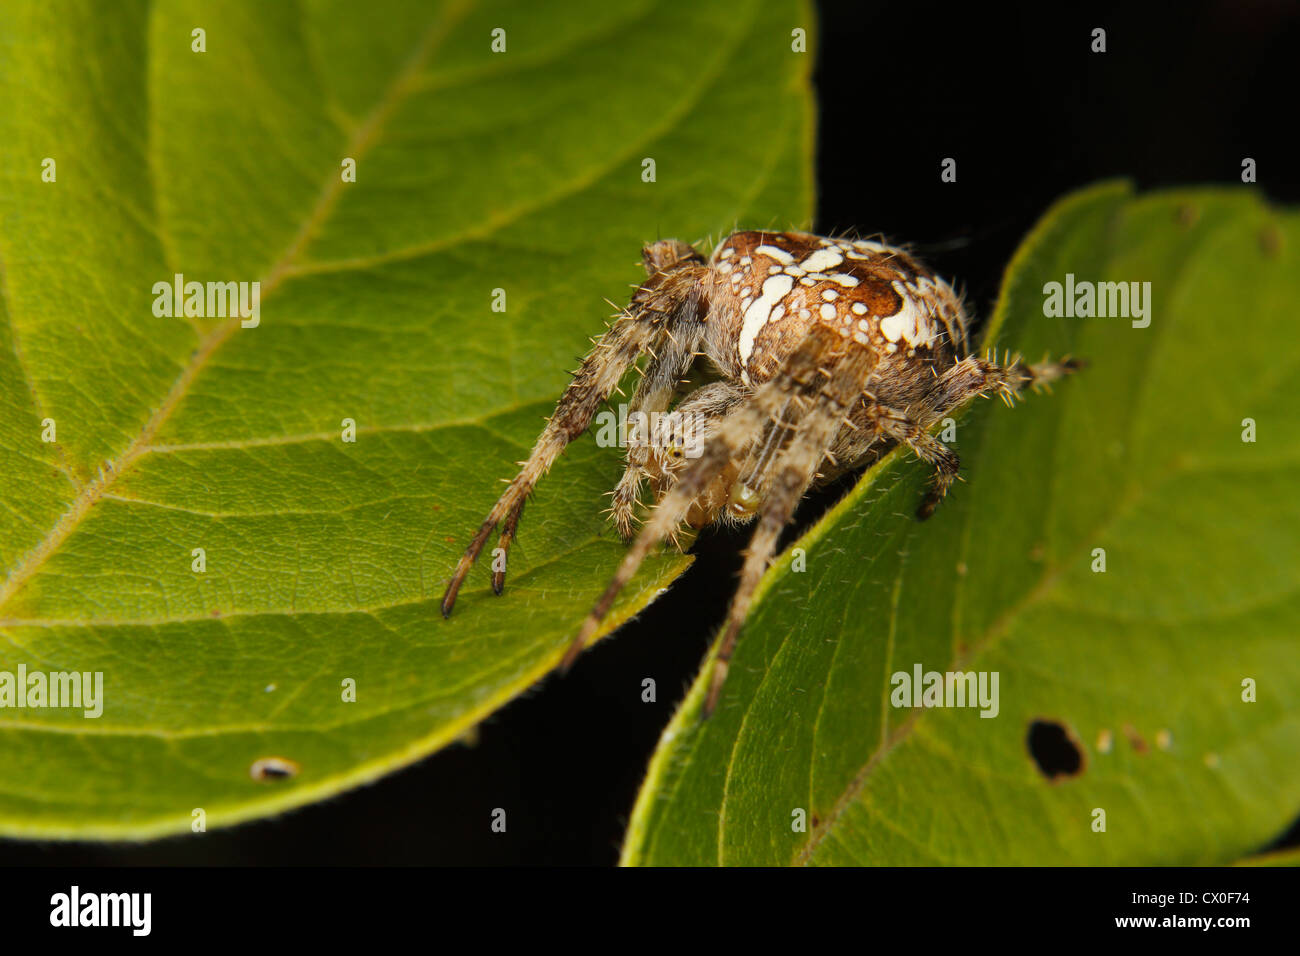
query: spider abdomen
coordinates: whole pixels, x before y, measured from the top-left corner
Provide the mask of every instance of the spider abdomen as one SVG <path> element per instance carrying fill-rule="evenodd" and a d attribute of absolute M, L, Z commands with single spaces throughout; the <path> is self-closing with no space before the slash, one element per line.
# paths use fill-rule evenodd
<path fill-rule="evenodd" d="M 882 365 L 915 363 L 943 369 L 966 352 L 966 321 L 957 295 L 904 250 L 874 241 L 826 238 L 804 233 L 746 231 L 733 234 L 721 242 L 708 263 L 708 353 L 724 374 L 752 387 L 767 382 L 815 324 L 832 328 L 854 346 L 872 350 Z"/>

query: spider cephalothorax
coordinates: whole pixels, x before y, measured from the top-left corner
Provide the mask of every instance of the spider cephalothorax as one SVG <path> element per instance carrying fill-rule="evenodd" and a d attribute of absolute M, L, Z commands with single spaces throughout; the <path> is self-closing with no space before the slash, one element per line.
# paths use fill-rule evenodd
<path fill-rule="evenodd" d="M 652 547 L 687 526 L 758 519 L 718 650 L 706 713 L 716 704 L 739 630 L 755 589 L 799 500 L 810 486 L 869 463 L 903 443 L 935 469 L 933 487 L 917 513 L 930 515 L 957 475 L 960 460 L 928 428 L 975 396 L 998 394 L 1010 403 L 1024 387 L 1049 383 L 1077 367 L 1070 360 L 1026 366 L 1016 358 L 1003 364 L 969 355 L 967 317 L 954 290 L 902 249 L 872 241 L 829 238 L 800 233 L 747 231 L 726 237 L 708 260 L 690 245 L 674 240 L 655 242 L 642 251 L 648 277 L 580 366 L 524 466 L 488 515 L 455 570 L 441 606 L 448 616 L 468 571 L 496 527 L 503 527 L 498 547 L 508 552 L 527 496 L 565 446 L 587 429 L 599 407 L 642 353 L 650 356 L 627 413 L 662 416 L 658 429 L 644 429 L 628 443 L 626 469 L 613 494 L 612 517 L 622 536 L 631 538 L 642 489 L 648 482 L 656 502 L 609 586 L 583 625 L 565 660 L 566 667 L 581 650 Z M 699 356 L 706 357 L 718 378 L 674 402 L 685 375 Z M 492 589 L 501 593 L 505 571 L 495 571 Z"/>

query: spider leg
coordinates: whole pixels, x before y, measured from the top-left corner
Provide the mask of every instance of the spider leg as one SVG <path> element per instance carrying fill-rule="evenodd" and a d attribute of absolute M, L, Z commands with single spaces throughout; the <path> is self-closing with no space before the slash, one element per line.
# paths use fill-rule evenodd
<path fill-rule="evenodd" d="M 619 535 L 625 541 L 630 540 L 635 530 L 637 504 L 640 499 L 640 493 L 646 477 L 644 459 L 641 455 L 634 459 L 632 454 L 633 449 L 629 448 L 628 464 L 612 495 L 612 502 L 609 513 Z"/>
<path fill-rule="evenodd" d="M 729 413 L 706 443 L 699 457 L 690 461 L 647 519 L 608 587 L 585 620 L 563 659 L 561 669 L 567 669 L 587 644 L 619 594 L 653 547 L 679 526 L 697 497 L 715 476 L 732 462 L 739 459 L 748 446 L 771 425 L 771 419 L 794 400 L 814 396 L 827 380 L 823 367 L 844 341 L 838 333 L 820 326 L 810 332 L 773 378 L 755 392 L 751 401 L 741 403 Z"/>
<path fill-rule="evenodd" d="M 964 404 L 972 398 L 997 393 L 1010 405 L 1026 386 L 1037 391 L 1083 367 L 1083 362 L 1067 357 L 1058 362 L 1046 361 L 1031 365 L 1024 365 L 1017 356 L 1002 365 L 993 360 L 969 356 L 951 366 L 940 378 L 938 385 L 938 413 L 942 415 Z"/>
<path fill-rule="evenodd" d="M 509 533 L 502 538 L 501 547 L 509 549 L 525 500 L 565 447 L 587 430 L 601 404 L 608 398 L 637 357 L 668 329 L 684 319 L 695 322 L 702 311 L 699 278 L 703 268 L 689 266 L 670 273 L 655 273 L 635 294 L 631 308 L 620 315 L 580 365 L 523 467 L 490 511 L 456 566 L 441 603 L 442 616 L 449 617 L 466 576 L 496 527 L 504 521 Z M 498 594 L 504 586 L 504 571 L 493 573 L 493 588 Z"/>
<path fill-rule="evenodd" d="M 818 400 L 794 427 L 794 435 L 784 449 L 779 452 L 771 467 L 772 478 L 765 485 L 765 497 L 756 528 L 746 551 L 738 588 L 732 600 L 713 666 L 703 716 L 709 717 L 717 705 L 740 630 L 748 614 L 754 593 L 777 548 L 782 531 L 789 523 L 799 502 L 809 487 L 841 428 L 845 414 L 857 398 L 863 381 L 873 364 L 871 353 L 856 350 L 844 356 L 834 368 Z"/>
<path fill-rule="evenodd" d="M 502 550 L 503 556 L 508 556 L 509 549 L 513 541 L 524 506 L 524 501 L 522 500 L 506 516 L 498 542 L 498 547 Z M 504 560 L 500 569 L 494 569 L 492 577 L 492 590 L 499 596 L 504 588 L 505 570 Z"/>
<path fill-rule="evenodd" d="M 752 394 L 751 388 L 728 381 L 720 381 L 700 386 L 685 397 L 672 412 L 660 421 L 656 443 L 650 448 L 647 456 L 645 473 L 650 479 L 656 503 L 675 485 L 681 472 L 702 450 L 724 422 L 729 413 Z M 684 526 L 699 529 L 719 519 L 727 505 L 737 469 L 735 461 L 716 474 L 704 491 L 698 494 L 684 518 Z M 668 535 L 674 547 L 685 550 L 678 533 L 680 526 Z"/>
<path fill-rule="evenodd" d="M 691 367 L 704 330 L 703 317 L 701 313 L 683 318 L 671 329 L 663 329 L 652 344 L 652 357 L 634 393 L 628 409 L 629 432 L 633 427 L 634 415 L 647 416 L 635 434 L 628 435 L 627 466 L 613 494 L 611 518 L 624 541 L 630 539 L 634 530 L 636 507 L 646 475 L 646 466 L 650 452 L 649 444 L 655 437 L 650 433 L 649 416 L 667 411 L 682 379 Z"/>
<path fill-rule="evenodd" d="M 974 397 L 998 393 L 1007 404 L 1013 404 L 1025 387 L 1042 388 L 1082 367 L 1081 362 L 1067 358 L 1059 362 L 1046 361 L 1026 366 L 1017 357 L 1004 365 L 992 360 L 973 357 L 961 359 L 942 375 L 936 387 L 937 396 L 931 421 L 958 408 Z M 873 416 L 877 430 L 906 445 L 919 457 L 935 469 L 930 490 L 917 510 L 917 518 L 924 520 L 931 517 L 959 474 L 960 457 L 927 431 L 926 426 L 903 411 L 876 405 Z"/>
<path fill-rule="evenodd" d="M 909 448 L 921 459 L 934 468 L 931 487 L 917 511 L 917 517 L 923 520 L 931 516 L 957 476 L 960 468 L 960 457 L 930 433 L 925 425 L 904 411 L 874 402 L 868 395 L 868 421 L 877 434 L 881 434 Z"/>

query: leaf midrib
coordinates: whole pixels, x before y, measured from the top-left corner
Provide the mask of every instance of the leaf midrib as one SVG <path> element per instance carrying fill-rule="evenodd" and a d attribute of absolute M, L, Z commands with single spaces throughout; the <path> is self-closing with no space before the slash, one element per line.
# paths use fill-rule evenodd
<path fill-rule="evenodd" d="M 596 183 L 612 169 L 643 152 L 646 145 L 655 141 L 676 127 L 715 80 L 721 76 L 723 69 L 752 27 L 758 6 L 750 3 L 748 18 L 718 55 L 696 75 L 693 89 L 671 109 L 666 111 L 659 122 L 646 127 L 644 134 L 629 142 L 624 149 L 614 154 L 602 165 L 593 166 L 586 174 L 573 177 L 562 186 L 529 202 L 523 202 L 486 217 L 479 226 L 380 253 L 299 263 L 288 267 L 288 275 L 295 278 L 320 275 L 369 271 L 383 266 L 416 260 L 462 243 L 487 239 L 521 218 L 579 193 Z"/>
<path fill-rule="evenodd" d="M 99 476 L 82 487 L 67 510 L 42 541 L 14 568 L 0 589 L 1 611 L 76 529 L 92 508 L 136 460 L 149 452 L 152 439 L 172 415 L 208 362 L 241 324 L 240 316 L 233 316 L 210 331 L 197 348 L 163 400 L 125 450 L 101 470 Z M 473 0 L 451 0 L 439 12 L 368 117 L 356 129 L 343 154 L 359 159 L 372 148 L 384 123 L 408 93 L 420 71 L 456 23 L 467 13 Z M 290 267 L 332 211 L 345 184 L 332 167 L 315 205 L 279 259 L 273 263 L 261 281 L 261 299 L 273 295 L 289 273 Z"/>

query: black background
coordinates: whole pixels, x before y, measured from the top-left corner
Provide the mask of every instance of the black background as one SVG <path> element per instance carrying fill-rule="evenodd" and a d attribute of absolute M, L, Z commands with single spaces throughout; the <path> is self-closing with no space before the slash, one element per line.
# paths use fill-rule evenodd
<path fill-rule="evenodd" d="M 1050 3 L 996 4 L 853 3 L 827 0 L 819 5 L 817 85 L 819 103 L 817 231 L 877 232 L 912 244 L 943 274 L 960 280 L 977 315 L 986 316 L 1015 245 L 1052 200 L 1081 185 L 1112 176 L 1130 177 L 1140 187 L 1239 182 L 1242 158 L 1257 159 L 1260 191 L 1275 201 L 1300 200 L 1295 155 L 1284 148 L 1295 126 L 1300 10 L 1294 3 L 1233 0 L 1211 3 L 1091 4 L 1070 12 Z M 141 845 L 0 843 L 0 864 L 612 864 L 647 760 L 678 699 L 701 661 L 733 587 L 744 534 L 705 533 L 697 545 L 697 564 L 639 619 L 583 657 L 567 678 L 551 678 L 484 722 L 475 746 L 456 745 L 373 785 L 277 819 Z M 805 502 L 800 521 L 813 520 L 843 487 Z M 492 834 L 488 816 L 495 806 L 509 812 L 509 832 Z M 656 678 L 660 701 L 640 703 L 640 681 Z M 1090 53 L 1092 28 L 1107 29 L 1107 53 Z M 942 158 L 957 159 L 957 183 L 939 181 Z M 1300 842 L 1294 826 L 1282 843 Z"/>

